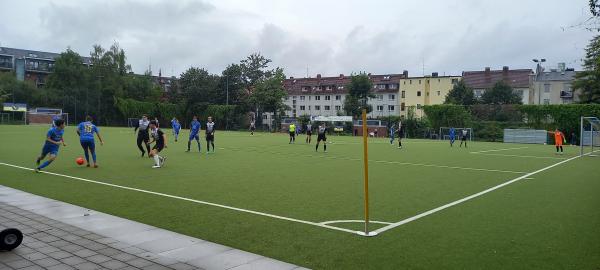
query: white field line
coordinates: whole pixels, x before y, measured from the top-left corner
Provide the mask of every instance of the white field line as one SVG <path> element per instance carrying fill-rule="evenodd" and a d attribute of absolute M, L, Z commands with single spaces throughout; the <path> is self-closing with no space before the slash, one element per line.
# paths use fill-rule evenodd
<path fill-rule="evenodd" d="M 512 157 L 526 158 L 543 159 L 554 159 L 563 160 L 567 158 L 556 157 L 540 156 L 535 156 L 519 155 L 505 154 L 487 153 L 474 153 L 472 154 L 491 156 Z"/>
<path fill-rule="evenodd" d="M 452 202 L 430 210 L 409 218 L 400 221 L 378 229 L 373 232 L 378 233 L 379 234 L 402 225 L 430 215 L 445 209 L 473 199 L 495 190 L 511 184 L 521 180 L 526 179 L 536 174 L 547 170 L 557 166 L 573 160 L 578 158 L 581 156 L 576 156 L 571 158 L 564 160 L 543 168 L 529 173 L 493 187 L 489 188 L 485 190 Z"/>
<path fill-rule="evenodd" d="M 503 173 L 522 174 L 526 173 L 526 172 L 506 170 L 492 169 L 481 168 L 461 167 L 457 166 L 441 165 L 421 163 L 402 162 L 396 161 L 374 160 L 369 160 L 369 162 L 384 164 L 391 164 L 412 166 L 416 166 L 429 167 L 450 169 L 465 170 Z M 293 155 L 293 157 L 313 157 L 329 159 L 340 160 L 357 161 L 362 162 L 362 159 L 350 158 L 336 156 L 318 155 Z M 273 151 L 256 151 L 256 153 L 273 154 L 286 156 L 291 157 L 288 153 L 277 152 Z M 230 148 L 218 148 L 222 150 L 242 151 L 246 151 L 249 149 L 237 148 L 232 147 Z"/>
<path fill-rule="evenodd" d="M 364 223 L 364 220 L 335 220 L 333 221 L 327 221 L 319 223 L 323 225 L 341 223 Z M 389 222 L 375 221 L 369 221 L 369 223 L 382 224 L 391 225 L 389 224 L 393 224 Z"/>
<path fill-rule="evenodd" d="M 236 211 L 252 214 L 288 221 L 310 225 L 344 232 L 356 234 L 356 231 L 337 227 L 319 223 L 281 216 L 257 211 L 239 208 L 215 203 L 188 198 L 162 193 L 146 190 L 124 186 L 97 181 L 78 177 L 55 173 L 45 171 L 41 171 L 41 173 L 68 178 L 75 180 L 102 185 L 108 186 L 116 188 L 150 194 L 164 197 L 186 201 L 194 203 L 212 206 L 226 209 Z M 34 169 L 6 163 L 0 162 L 0 165 L 2 165 L 24 170 L 33 171 Z"/>
<path fill-rule="evenodd" d="M 513 148 L 506 148 L 500 149 L 486 150 L 482 151 L 470 152 L 472 154 L 484 153 L 491 152 L 506 151 L 511 150 L 524 149 L 529 147 L 515 147 Z"/>

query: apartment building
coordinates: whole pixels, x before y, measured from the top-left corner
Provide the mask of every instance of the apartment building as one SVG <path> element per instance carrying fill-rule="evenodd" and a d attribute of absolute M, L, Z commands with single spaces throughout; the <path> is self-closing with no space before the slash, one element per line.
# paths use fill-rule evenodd
<path fill-rule="evenodd" d="M 578 92 L 572 89 L 572 83 L 575 77 L 576 73 L 572 68 L 565 69 L 563 65 L 562 69 L 552 69 L 548 72 L 542 71 L 532 75 L 531 96 L 531 104 L 541 105 L 556 104 L 568 104 L 579 101 Z"/>
<path fill-rule="evenodd" d="M 283 102 L 291 108 L 285 113 L 289 116 L 296 117 L 303 115 L 324 116 L 346 115 L 343 109 L 344 102 L 348 91 L 345 87 L 350 83 L 351 77 L 341 74 L 336 77 L 324 77 L 319 74 L 314 78 L 289 78 L 284 81 L 284 87 L 288 94 Z M 395 115 L 399 115 L 398 96 L 400 84 L 400 79 L 404 76 L 401 74 L 379 75 L 368 74 L 373 84 L 373 93 L 375 97 L 368 100 L 368 103 L 373 106 L 373 111 L 367 116 L 371 117 L 377 117 Z"/>
<path fill-rule="evenodd" d="M 533 74 L 533 70 L 529 69 L 521 69 L 511 70 L 505 65 L 502 70 L 491 70 L 488 66 L 482 71 L 463 71 L 463 79 L 466 85 L 472 88 L 476 98 L 480 98 L 486 90 L 491 89 L 498 81 L 503 81 L 513 88 L 513 90 L 521 96 L 523 104 L 531 104 L 530 87 L 532 80 L 531 75 Z"/>
<path fill-rule="evenodd" d="M 422 106 L 426 105 L 443 104 L 448 93 L 461 78 L 460 76 L 441 76 L 435 71 L 431 76 L 413 77 L 409 77 L 407 71 L 404 72 L 404 78 L 400 79 L 400 97 L 399 101 L 400 115 L 405 116 L 406 117 L 410 108 L 414 108 L 414 111 L 417 117 L 423 116 Z"/>

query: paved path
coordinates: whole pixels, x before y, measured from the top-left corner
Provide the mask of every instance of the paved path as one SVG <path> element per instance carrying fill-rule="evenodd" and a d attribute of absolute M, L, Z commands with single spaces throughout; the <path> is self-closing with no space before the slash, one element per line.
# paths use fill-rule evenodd
<path fill-rule="evenodd" d="M 248 269 L 265 270 L 298 270 L 303 269 L 297 266 L 239 250 L 132 221 L 31 194 L 0 185 L 0 229 L 11 227 L 21 230 L 25 235 L 23 244 L 11 252 L 0 252 L 0 269 L 21 269 L 25 270 L 44 269 L 56 270 L 62 269 L 225 269 L 244 270 Z"/>

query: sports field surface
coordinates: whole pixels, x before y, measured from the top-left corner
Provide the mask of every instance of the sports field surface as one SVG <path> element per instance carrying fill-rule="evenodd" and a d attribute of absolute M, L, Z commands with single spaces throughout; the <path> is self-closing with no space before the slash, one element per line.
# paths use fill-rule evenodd
<path fill-rule="evenodd" d="M 371 228 L 380 234 L 368 238 L 356 234 L 363 226 L 363 196 L 362 142 L 358 137 L 328 136 L 328 153 L 315 152 L 316 135 L 310 145 L 304 142 L 305 135 L 299 135 L 295 144 L 288 144 L 288 135 L 278 134 L 216 131 L 216 154 L 205 154 L 205 142 L 202 137 L 202 154 L 192 143 L 192 152 L 186 153 L 188 132 L 184 130 L 178 143 L 173 142 L 170 129 L 164 129 L 168 137 L 168 148 L 161 152 L 168 158 L 163 168 L 151 170 L 152 160 L 140 157 L 133 129 L 99 127 L 106 145 L 97 145 L 99 169 L 76 165 L 75 158 L 83 155 L 74 127 L 67 127 L 64 138 L 68 146 L 61 148 L 58 158 L 44 173 L 36 174 L 31 170 L 45 140 L 46 126 L 0 126 L 0 184 L 255 253 L 314 269 L 600 269 L 600 157 L 578 157 L 579 148 L 567 146 L 565 155 L 554 155 L 554 146 L 469 142 L 469 148 L 450 147 L 446 141 L 403 140 L 404 148 L 400 150 L 387 139 L 369 139 Z"/>

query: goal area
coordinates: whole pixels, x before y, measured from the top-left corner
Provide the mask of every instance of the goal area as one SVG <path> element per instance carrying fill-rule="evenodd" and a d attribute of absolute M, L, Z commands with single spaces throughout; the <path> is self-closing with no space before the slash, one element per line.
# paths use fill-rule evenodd
<path fill-rule="evenodd" d="M 463 130 L 467 130 L 467 139 L 470 141 L 474 140 L 473 139 L 473 128 L 455 127 L 454 126 L 455 134 L 455 140 L 459 140 L 462 136 L 462 132 Z M 442 140 L 450 140 L 450 129 L 454 127 L 451 127 L 440 127 L 439 134 L 439 139 Z"/>
<path fill-rule="evenodd" d="M 600 156 L 600 155 L 595 153 L 596 152 L 600 151 L 600 119 L 596 117 L 581 117 L 580 126 L 580 155 L 596 156 Z"/>
<path fill-rule="evenodd" d="M 64 120 L 66 125 L 69 125 L 69 113 L 63 113 L 62 109 L 50 108 L 36 108 L 27 112 L 27 122 L 30 124 L 46 124 L 51 125 L 54 119 L 58 118 Z"/>

